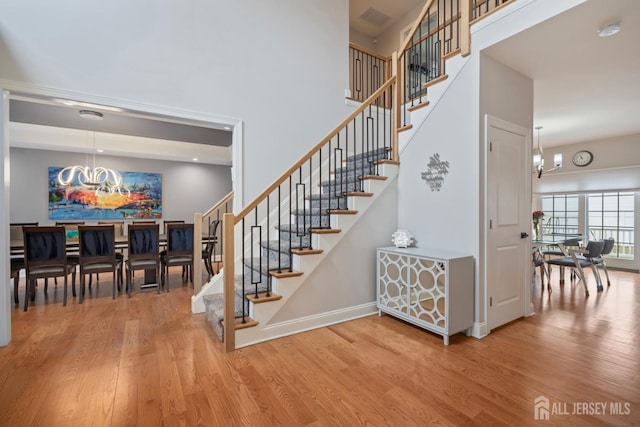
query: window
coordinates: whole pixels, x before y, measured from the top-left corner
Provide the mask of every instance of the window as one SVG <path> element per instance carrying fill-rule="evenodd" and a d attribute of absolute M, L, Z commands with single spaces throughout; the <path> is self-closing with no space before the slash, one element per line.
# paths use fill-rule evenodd
<path fill-rule="evenodd" d="M 541 197 L 541 209 L 544 213 L 543 234 L 579 234 L 579 195 L 552 195 Z"/>
<path fill-rule="evenodd" d="M 616 243 L 610 256 L 625 259 L 634 259 L 634 192 L 612 192 L 610 193 L 597 193 L 589 194 L 587 202 L 588 217 L 587 232 L 590 240 L 599 240 L 613 237 Z"/>

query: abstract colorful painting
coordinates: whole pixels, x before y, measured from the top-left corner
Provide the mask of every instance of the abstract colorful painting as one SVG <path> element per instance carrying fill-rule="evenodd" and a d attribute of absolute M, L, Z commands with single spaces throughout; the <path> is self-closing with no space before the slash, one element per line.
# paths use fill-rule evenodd
<path fill-rule="evenodd" d="M 59 184 L 57 177 L 62 167 L 48 167 L 48 192 L 49 198 L 48 203 L 49 219 L 56 220 L 69 220 L 86 219 L 90 220 L 113 219 L 133 219 L 150 218 L 154 219 L 162 217 L 162 174 L 138 172 L 120 172 L 123 179 L 123 188 L 128 189 L 129 192 L 101 195 L 97 195 L 94 189 L 83 187 L 76 180 L 70 186 L 63 186 Z"/>

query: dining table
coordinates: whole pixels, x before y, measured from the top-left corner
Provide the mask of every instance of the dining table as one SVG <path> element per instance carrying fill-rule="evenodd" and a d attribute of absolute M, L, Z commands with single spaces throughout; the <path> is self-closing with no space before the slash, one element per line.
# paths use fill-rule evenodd
<path fill-rule="evenodd" d="M 12 239 L 10 242 L 10 258 L 20 258 L 24 256 L 24 243 L 23 239 Z M 66 241 L 66 249 L 67 253 L 71 253 L 78 252 L 79 248 L 77 233 L 69 233 L 68 231 Z M 140 286 L 143 288 L 157 287 L 158 285 L 155 269 L 145 270 L 145 276 L 144 283 Z M 115 249 L 118 251 L 123 251 L 128 249 L 128 235 L 115 235 Z M 166 247 L 167 239 L 165 234 L 159 234 L 159 245 L 161 249 Z M 201 243 L 206 244 L 211 238 L 210 236 L 203 234 Z"/>
<path fill-rule="evenodd" d="M 532 240 L 533 249 L 541 251 L 543 247 L 558 247 L 564 256 L 571 258 L 575 266 L 571 273 L 571 279 L 573 280 L 575 271 L 583 282 L 585 282 L 585 278 L 583 270 L 579 260 L 577 256 L 588 254 L 584 247 L 572 248 L 567 247 L 564 243 L 568 240 L 578 241 L 582 243 L 584 237 L 580 234 L 571 234 L 560 233 L 556 234 L 544 234 Z M 564 279 L 563 268 L 561 271 L 560 284 L 564 283 Z M 547 272 L 548 280 L 550 280 L 550 271 L 548 268 Z"/>

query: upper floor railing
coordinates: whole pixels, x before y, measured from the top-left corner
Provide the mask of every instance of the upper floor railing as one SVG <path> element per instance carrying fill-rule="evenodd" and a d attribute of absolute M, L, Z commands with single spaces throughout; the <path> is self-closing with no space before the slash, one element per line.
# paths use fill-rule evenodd
<path fill-rule="evenodd" d="M 470 25 L 515 0 L 428 0 L 409 31 L 404 36 L 404 40 L 397 53 L 397 62 L 393 66 L 393 60 L 354 45 L 350 43 L 350 84 L 351 98 L 361 102 L 383 82 L 394 73 L 397 77 L 400 90 L 397 92 L 398 122 L 401 129 L 409 125 L 408 112 L 427 104 L 427 88 L 446 77 L 445 68 L 446 59 L 457 54 L 465 56 L 470 53 L 470 38 L 469 31 Z M 392 72 L 391 67 L 397 68 Z"/>
<path fill-rule="evenodd" d="M 232 191 L 225 196 L 215 205 L 205 213 L 196 213 L 194 216 L 194 260 L 204 260 L 204 265 L 208 272 L 208 277 L 215 274 L 220 270 L 223 256 L 222 248 L 224 243 L 223 228 L 221 224 L 224 214 L 229 213 L 233 211 L 233 204 L 234 192 Z M 202 262 L 194 262 L 193 282 L 195 295 L 202 289 Z M 202 238 L 206 235 L 206 239 Z"/>
<path fill-rule="evenodd" d="M 357 101 L 362 102 L 368 98 L 385 82 L 391 77 L 391 58 L 382 56 L 376 53 L 367 50 L 352 43 L 349 44 L 349 65 L 350 71 L 349 75 L 350 91 L 350 98 Z"/>

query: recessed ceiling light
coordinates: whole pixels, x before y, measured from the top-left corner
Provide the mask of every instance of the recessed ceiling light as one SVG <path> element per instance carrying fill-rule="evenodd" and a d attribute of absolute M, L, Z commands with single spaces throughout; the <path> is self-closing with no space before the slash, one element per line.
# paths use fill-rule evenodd
<path fill-rule="evenodd" d="M 621 25 L 618 23 L 614 23 L 605 26 L 599 29 L 598 32 L 599 37 L 608 37 L 618 33 L 621 29 Z"/>
<path fill-rule="evenodd" d="M 105 151 L 102 149 L 97 149 L 96 151 L 99 153 L 103 153 Z"/>
<path fill-rule="evenodd" d="M 194 156 L 193 160 L 194 162 L 198 162 L 198 158 L 195 158 Z"/>
<path fill-rule="evenodd" d="M 224 130 L 231 130 L 231 127 L 227 126 L 224 126 Z"/>

